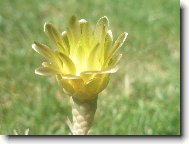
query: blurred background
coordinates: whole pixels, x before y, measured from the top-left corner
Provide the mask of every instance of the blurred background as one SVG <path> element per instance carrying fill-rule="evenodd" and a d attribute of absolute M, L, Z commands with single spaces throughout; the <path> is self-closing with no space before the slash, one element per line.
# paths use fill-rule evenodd
<path fill-rule="evenodd" d="M 180 2 L 176 0 L 167 1 L 163 0 L 158 0 L 154 1 L 148 0 L 73 0 L 34 0 L 30 1 L 22 0 L 1 0 L 0 3 L 0 134 L 12 134 L 15 128 L 19 134 L 23 134 L 28 127 L 30 130 L 29 134 L 40 135 L 65 135 L 69 133 L 69 129 L 65 122 L 68 116 L 71 117 L 69 101 L 69 97 L 65 95 L 56 81 L 55 77 L 41 77 L 34 74 L 34 69 L 41 65 L 42 59 L 37 53 L 32 50 L 31 46 L 34 40 L 45 44 L 50 45 L 48 39 L 43 31 L 43 26 L 45 22 L 49 22 L 53 24 L 62 32 L 66 28 L 69 19 L 72 15 L 76 15 L 79 19 L 84 18 L 93 24 L 94 27 L 99 18 L 105 15 L 109 18 L 110 24 L 115 40 L 120 33 L 125 31 L 129 33 L 127 40 L 120 50 L 123 54 L 123 58 L 120 63 L 120 68 L 118 72 L 112 76 L 109 85 L 99 96 L 98 107 L 93 125 L 89 134 L 96 135 L 180 135 L 180 28 L 180 24 L 179 20 L 180 16 Z"/>

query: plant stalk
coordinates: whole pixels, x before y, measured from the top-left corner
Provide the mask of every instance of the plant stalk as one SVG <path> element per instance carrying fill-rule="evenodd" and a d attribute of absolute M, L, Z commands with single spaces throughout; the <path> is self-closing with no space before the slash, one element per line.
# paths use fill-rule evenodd
<path fill-rule="evenodd" d="M 70 100 L 72 108 L 72 124 L 69 120 L 68 124 L 70 128 L 73 135 L 87 135 L 90 128 L 92 124 L 96 110 L 97 106 L 97 101 L 98 97 L 94 98 L 96 99 L 88 100 L 83 100 L 77 99 L 73 97 L 71 97 Z"/>

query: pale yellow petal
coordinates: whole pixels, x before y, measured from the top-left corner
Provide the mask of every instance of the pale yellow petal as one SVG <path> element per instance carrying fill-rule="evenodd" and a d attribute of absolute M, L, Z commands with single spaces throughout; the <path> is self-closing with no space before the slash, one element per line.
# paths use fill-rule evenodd
<path fill-rule="evenodd" d="M 82 26 L 88 22 L 84 19 L 80 19 L 79 22 L 81 28 L 84 27 Z"/>
<path fill-rule="evenodd" d="M 63 71 L 64 69 L 65 73 L 70 74 L 75 74 L 76 73 L 76 69 L 75 66 L 73 62 L 69 57 L 64 54 L 60 52 L 56 53 L 58 54 L 63 63 Z"/>
<path fill-rule="evenodd" d="M 65 75 L 61 75 L 63 79 L 66 79 L 71 80 L 75 79 L 78 80 L 76 79 L 80 80 L 81 78 L 81 77 L 69 74 L 63 74 Z"/>
<path fill-rule="evenodd" d="M 107 34 L 106 34 L 104 46 L 104 58 L 105 60 L 108 56 L 108 51 L 112 48 L 112 44 L 113 40 L 112 32 L 110 29 Z"/>
<path fill-rule="evenodd" d="M 35 74 L 47 76 L 48 75 L 53 75 L 60 74 L 60 72 L 54 69 L 47 67 L 40 67 L 35 70 Z"/>
<path fill-rule="evenodd" d="M 62 68 L 62 67 L 61 63 L 59 59 L 56 55 L 55 52 L 54 52 L 45 45 L 35 42 L 34 43 L 33 45 L 32 43 L 32 48 L 37 52 L 43 56 L 47 59 L 49 59 L 52 63 L 56 68 L 61 70 Z"/>
<path fill-rule="evenodd" d="M 46 23 L 45 23 L 44 27 L 44 31 L 48 36 L 56 45 L 58 49 L 58 50 L 66 54 L 67 56 L 68 52 L 68 49 L 65 44 L 63 40 L 62 39 L 61 34 L 56 30 L 52 24 Z"/>
<path fill-rule="evenodd" d="M 50 63 L 46 62 L 42 62 L 42 66 L 45 67 L 51 67 L 52 65 Z"/>
<path fill-rule="evenodd" d="M 39 42 L 34 42 L 34 44 L 32 44 L 32 48 L 37 52 L 43 56 L 48 59 L 54 59 L 54 52 L 47 46 L 43 44 L 37 43 Z"/>
<path fill-rule="evenodd" d="M 67 31 L 63 31 L 65 32 L 62 32 L 62 37 L 63 41 L 67 48 L 69 54 L 70 52 L 70 48 L 67 34 Z"/>
<path fill-rule="evenodd" d="M 81 73 L 81 75 L 85 75 L 98 74 L 104 74 L 113 73 L 118 72 L 116 71 L 120 68 L 118 66 L 114 66 L 112 67 L 111 67 L 104 69 L 100 71 L 85 71 Z"/>
<path fill-rule="evenodd" d="M 57 66 L 47 62 L 43 62 L 42 65 L 43 67 L 47 67 L 53 69 L 60 72 L 58 73 L 61 73 L 61 68 L 60 70 Z"/>
<path fill-rule="evenodd" d="M 78 42 L 80 37 L 81 32 L 79 23 L 76 17 L 74 16 L 73 15 L 70 19 L 68 29 L 67 27 L 67 32 L 68 38 L 70 45 L 72 48 L 70 52 L 73 53 L 74 51 L 73 52 L 71 51 L 75 49 L 74 48 Z"/>
<path fill-rule="evenodd" d="M 89 23 L 87 22 L 80 24 L 81 26 L 80 25 L 81 29 L 81 44 L 83 45 L 85 53 L 88 53 L 93 47 L 92 43 L 93 43 L 94 40 L 93 33 L 92 29 Z"/>
<path fill-rule="evenodd" d="M 111 49 L 108 51 L 107 50 L 108 55 L 108 59 L 110 59 L 119 48 L 121 47 L 125 40 L 128 34 L 129 33 L 124 32 L 124 33 L 120 35 L 113 45 Z"/>
<path fill-rule="evenodd" d="M 109 82 L 109 76 L 111 75 L 107 74 L 109 75 L 104 75 L 104 77 L 100 79 L 102 80 L 98 83 L 101 83 L 99 84 L 99 88 L 97 92 L 98 93 L 99 93 L 104 90 L 107 86 Z"/>
<path fill-rule="evenodd" d="M 96 74 L 93 79 L 92 79 L 85 84 L 85 86 L 87 90 L 88 91 L 93 95 L 97 95 L 99 93 L 107 87 L 109 80 L 109 74 Z"/>
<path fill-rule="evenodd" d="M 97 23 L 96 26 L 94 34 L 96 38 L 97 42 L 101 42 L 104 38 L 108 30 L 109 22 L 107 17 L 105 16 L 101 18 L 100 18 Z"/>
<path fill-rule="evenodd" d="M 65 81 L 67 81 L 72 87 L 74 91 L 72 96 L 79 98 L 86 99 L 88 99 L 88 97 L 90 94 L 91 93 L 87 93 L 87 91 L 85 87 L 83 79 L 81 77 L 72 75 L 62 75 L 62 79 Z"/>
<path fill-rule="evenodd" d="M 88 64 L 87 65 L 89 70 L 93 70 L 100 69 L 101 65 L 99 61 L 100 49 L 99 47 L 100 45 L 98 42 L 91 51 L 88 57 L 88 63 L 87 61 Z"/>
<path fill-rule="evenodd" d="M 61 78 L 60 83 L 66 93 L 71 96 L 75 95 L 75 91 L 73 87 L 69 82 L 70 81 L 66 79 L 62 79 Z"/>
<path fill-rule="evenodd" d="M 109 63 L 108 65 L 110 66 L 114 66 L 118 64 L 118 63 L 121 59 L 122 58 L 122 54 L 119 54 L 113 57 L 112 58 Z"/>

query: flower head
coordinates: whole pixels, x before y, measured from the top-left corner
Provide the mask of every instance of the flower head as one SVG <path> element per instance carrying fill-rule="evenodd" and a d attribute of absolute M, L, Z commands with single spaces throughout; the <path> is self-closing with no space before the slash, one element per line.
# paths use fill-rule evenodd
<path fill-rule="evenodd" d="M 41 75 L 56 75 L 57 79 L 67 94 L 80 99 L 91 99 L 95 97 L 104 89 L 105 89 L 108 83 L 110 74 L 115 73 L 118 69 L 117 64 L 121 58 L 122 55 L 116 53 L 117 51 L 122 45 L 126 38 L 128 34 L 125 32 L 120 35 L 113 44 L 113 38 L 111 30 L 109 30 L 109 23 L 107 17 L 105 16 L 99 19 L 93 32 L 90 24 L 84 19 L 78 20 L 73 16 L 70 20 L 69 25 L 66 30 L 61 34 L 56 30 L 52 24 L 46 23 L 45 22 L 44 29 L 45 32 L 55 45 L 56 49 L 52 50 L 46 45 L 35 42 L 32 46 L 33 49 L 40 54 L 45 57 L 48 61 L 42 63 L 42 67 L 35 70 L 35 73 Z"/>

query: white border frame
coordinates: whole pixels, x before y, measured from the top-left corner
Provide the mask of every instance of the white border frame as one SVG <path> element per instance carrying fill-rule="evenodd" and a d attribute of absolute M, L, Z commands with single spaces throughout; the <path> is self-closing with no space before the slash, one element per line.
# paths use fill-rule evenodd
<path fill-rule="evenodd" d="M 122 137 L 118 138 L 114 137 L 106 138 L 100 137 L 99 139 L 98 137 L 90 138 L 84 137 L 86 138 L 75 138 L 69 137 L 71 138 L 65 137 L 51 138 L 37 137 L 23 138 L 25 137 L 15 139 L 11 139 L 6 136 L 0 136 L 0 144 L 26 144 L 24 143 L 31 144 L 82 144 L 112 144 L 162 144 L 189 144 L 189 123 L 188 125 L 189 119 L 189 78 L 187 74 L 189 73 L 189 64 L 188 66 L 189 58 L 189 27 L 188 29 L 189 23 L 189 1 L 187 0 L 181 0 L 180 2 L 181 6 L 184 10 L 184 15 L 183 20 L 184 18 L 183 37 L 183 55 L 184 59 L 182 58 L 183 65 L 182 69 L 183 83 L 181 86 L 186 86 L 182 89 L 184 90 L 182 93 L 183 102 L 182 104 L 184 105 L 182 111 L 183 109 L 182 115 L 183 120 L 181 121 L 183 126 L 183 136 L 181 137 L 136 137 Z"/>

